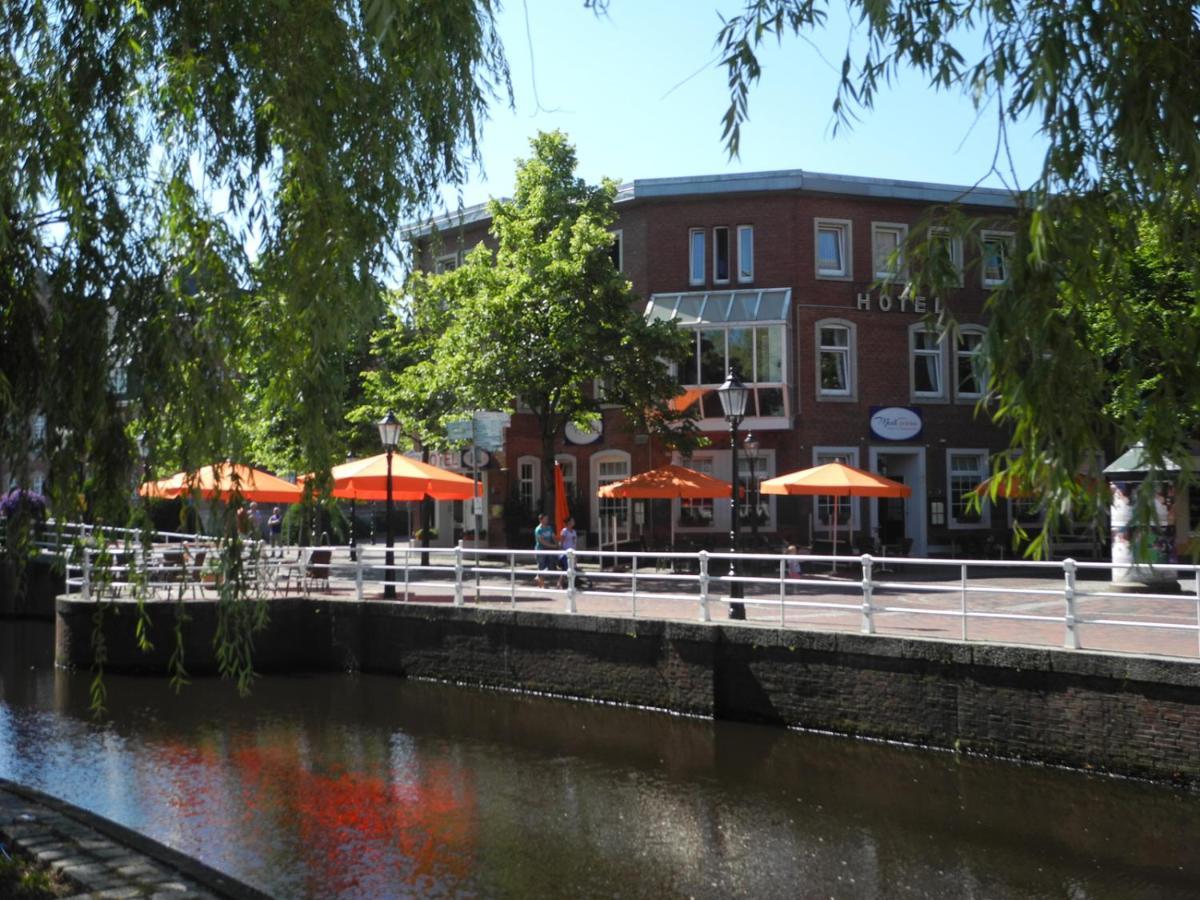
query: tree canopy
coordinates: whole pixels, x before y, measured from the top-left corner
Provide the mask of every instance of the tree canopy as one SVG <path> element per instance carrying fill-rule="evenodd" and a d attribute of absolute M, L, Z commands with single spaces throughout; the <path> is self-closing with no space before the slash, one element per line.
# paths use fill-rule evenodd
<path fill-rule="evenodd" d="M 1099 511 L 1076 475 L 1100 454 L 1142 441 L 1152 460 L 1190 461 L 1189 442 L 1198 436 L 1194 392 L 1197 376 L 1195 348 L 1200 256 L 1195 206 L 1200 190 L 1200 84 L 1192 73 L 1200 51 L 1200 22 L 1194 4 L 1157 0 L 1132 4 L 1098 4 L 1057 0 L 948 2 L 853 0 L 847 6 L 857 18 L 856 35 L 845 53 L 832 110 L 841 128 L 872 106 L 889 81 L 911 68 L 925 77 L 934 89 L 965 92 L 980 110 L 993 109 L 999 129 L 992 171 L 1006 176 L 1006 124 L 1032 117 L 1049 143 L 1042 170 L 1032 185 L 1009 184 L 1017 190 L 1016 239 L 1007 282 L 996 288 L 989 302 L 990 332 L 983 351 L 991 382 L 987 412 L 1012 428 L 1014 454 L 1002 461 L 1022 482 L 1047 494 L 1050 510 Z M 764 74 L 756 54 L 765 42 L 802 37 L 826 24 L 826 4 L 817 0 L 746 0 L 740 12 L 726 20 L 717 41 L 728 76 L 731 100 L 723 121 L 728 150 L 736 155 L 749 114 L 752 87 Z M 1155 311 L 1157 287 L 1147 280 L 1147 252 L 1170 269 L 1171 308 Z M 927 294 L 949 286 L 933 269 L 914 268 L 914 281 Z M 959 220 L 964 234 L 978 241 L 984 223 Z M 1165 318 L 1173 328 L 1143 341 Z M 1132 302 L 1124 288 L 1139 281 L 1139 299 Z"/>
<path fill-rule="evenodd" d="M 584 426 L 598 415 L 602 402 L 619 405 L 639 426 L 684 449 L 694 445 L 698 434 L 689 416 L 671 409 L 670 401 L 680 390 L 669 363 L 684 357 L 684 339 L 670 323 L 645 321 L 629 283 L 612 260 L 615 181 L 590 186 L 576 175 L 576 153 L 561 132 L 542 133 L 531 140 L 532 156 L 518 163 L 514 198 L 489 203 L 495 250 L 481 243 L 468 253 L 461 267 L 440 275 L 417 275 L 409 284 L 418 309 L 437 317 L 437 327 L 424 333 L 436 335 L 424 373 L 428 384 L 448 387 L 462 410 L 511 408 L 515 398 L 537 418 L 545 483 L 550 485 L 555 443 L 569 422 Z"/>

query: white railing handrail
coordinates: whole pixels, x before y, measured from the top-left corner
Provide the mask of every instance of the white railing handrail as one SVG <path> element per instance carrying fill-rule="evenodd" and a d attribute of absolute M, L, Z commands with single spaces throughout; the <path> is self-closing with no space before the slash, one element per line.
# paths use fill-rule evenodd
<path fill-rule="evenodd" d="M 1090 601 L 1130 598 L 1130 594 L 1079 578 L 1080 574 L 1131 568 L 1106 562 L 957 559 L 734 552 L 727 550 L 580 550 L 476 547 L 462 541 L 453 546 L 424 547 L 411 543 L 395 544 L 391 566 L 384 561 L 388 548 L 380 544 L 275 548 L 250 540 L 244 546 L 255 580 L 273 592 L 279 579 L 285 579 L 284 592 L 315 578 L 326 584 L 334 570 L 341 584 L 352 583 L 356 599 L 364 600 L 368 587 L 390 585 L 405 602 L 420 590 L 436 589 L 461 606 L 468 597 L 506 593 L 515 609 L 517 595 L 564 597 L 566 612 L 577 613 L 579 596 L 627 599 L 636 617 L 640 598 L 680 603 L 698 610 L 700 621 L 711 620 L 710 603 L 727 600 L 735 585 L 749 595 L 734 599 L 748 607 L 775 608 L 782 625 L 789 609 L 858 612 L 862 633 L 876 634 L 879 617 L 898 615 L 961 619 L 960 640 L 970 640 L 969 623 L 993 620 L 1063 625 L 1063 647 L 1078 650 L 1082 625 L 1195 632 L 1200 653 L 1200 566 L 1186 563 L 1138 563 L 1143 570 L 1162 570 L 1197 580 L 1194 593 L 1137 593 L 1140 607 L 1151 601 L 1191 604 L 1187 615 L 1175 611 L 1167 622 L 1160 613 L 1088 610 Z M 170 541 L 143 548 L 140 543 L 86 548 L 67 557 L 67 585 L 88 595 L 99 585 L 118 597 L 127 584 L 146 590 L 184 591 L 201 573 L 196 565 L 174 563 L 182 544 Z M 1015 605 L 973 608 L 970 601 L 979 597 L 994 604 L 1062 602 L 1057 610 L 1028 611 Z M 183 538 L 193 552 L 214 549 L 214 539 L 197 535 L 159 534 L 154 537 Z M 950 607 L 926 607 L 908 597 L 891 599 L 898 591 L 932 601 L 960 594 L 960 604 Z M 306 571 L 312 550 L 329 551 L 332 559 L 322 574 Z M 812 566 L 844 567 L 844 574 L 811 578 Z M 993 580 L 1027 573 L 1031 583 L 998 584 Z M 805 575 L 788 578 L 787 561 L 799 560 Z M 900 571 L 922 569 L 928 578 L 899 577 Z M 796 594 L 797 590 L 824 591 L 822 599 Z M 125 533 L 143 536 L 137 531 L 106 529 L 106 534 Z M 737 560 L 733 573 L 723 572 L 729 559 Z M 720 561 L 722 574 L 711 573 L 712 563 Z M 549 570 L 537 566 L 548 557 L 553 563 Z M 539 588 L 534 580 L 541 577 L 552 583 Z M 682 562 L 695 571 L 678 571 Z"/>

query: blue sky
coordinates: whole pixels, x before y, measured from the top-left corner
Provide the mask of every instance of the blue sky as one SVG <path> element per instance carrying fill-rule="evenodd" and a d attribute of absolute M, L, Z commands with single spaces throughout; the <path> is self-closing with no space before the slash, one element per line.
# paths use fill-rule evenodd
<path fill-rule="evenodd" d="M 764 77 L 751 94 L 750 121 L 743 129 L 740 159 L 729 160 L 721 141 L 721 117 L 729 103 L 724 71 L 716 66 L 715 38 L 720 26 L 717 10 L 732 16 L 739 8 L 738 0 L 611 0 L 607 16 L 597 17 L 578 0 L 508 0 L 498 22 L 511 69 L 516 109 L 497 103 L 483 129 L 481 148 L 485 172 L 462 189 L 466 206 L 511 193 L 515 160 L 528 155 L 528 139 L 539 130 L 562 129 L 576 146 L 582 176 L 593 183 L 605 175 L 620 180 L 785 169 L 973 185 L 990 170 L 997 134 L 994 104 L 978 115 L 967 97 L 935 92 L 918 73 L 907 73 L 882 91 L 873 110 L 863 111 L 854 128 L 833 133 L 832 109 L 841 59 L 848 41 L 860 47 L 843 12 L 832 10 L 827 28 L 809 43 L 793 38 L 763 51 Z M 1009 185 L 1027 186 L 1040 169 L 1045 144 L 1032 125 L 1022 124 L 1008 133 L 1013 166 L 1003 162 Z M 976 37 L 961 35 L 960 48 L 977 47 Z M 1004 184 L 993 174 L 982 183 L 998 187 Z"/>

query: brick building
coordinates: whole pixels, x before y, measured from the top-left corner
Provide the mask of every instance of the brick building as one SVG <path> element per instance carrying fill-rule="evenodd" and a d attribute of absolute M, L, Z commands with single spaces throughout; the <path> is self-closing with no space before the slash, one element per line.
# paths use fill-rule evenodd
<path fill-rule="evenodd" d="M 695 338 L 695 353 L 680 375 L 683 402 L 699 404 L 701 427 L 713 442 L 686 463 L 725 480 L 732 477 L 728 427 L 714 391 L 732 362 L 753 391 L 740 437 L 752 432 L 758 450 L 739 453 L 739 477 L 749 488 L 742 528 L 767 547 L 788 540 L 822 549 L 831 535 L 832 499 L 756 497 L 755 484 L 765 478 L 837 459 L 904 481 L 914 492 L 909 500 L 843 500 L 838 513 L 842 542 L 851 534 L 919 555 L 978 549 L 1011 525 L 1008 503 L 972 515 L 961 496 L 987 477 L 990 454 L 1007 446 L 1006 436 L 975 411 L 982 384 L 974 352 L 985 327 L 984 304 L 990 287 L 1002 280 L 1012 235 L 1002 230 L 1014 207 L 1012 195 L 996 190 L 786 171 L 782 172 L 637 180 L 619 191 L 614 259 L 646 303 L 647 316 L 672 318 Z M 721 547 L 729 531 L 728 503 L 706 501 L 647 504 L 596 500 L 596 487 L 672 460 L 644 435 L 631 434 L 616 410 L 608 409 L 596 434 L 569 433 L 558 451 L 582 529 L 594 540 L 615 519 L 619 538 L 653 537 L 662 542 L 674 516 L 678 539 Z M 889 255 L 932 207 L 951 203 L 997 227 L 984 233 L 982 259 L 947 237 L 949 253 L 962 274 L 961 287 L 937 301 L 871 286 L 888 272 Z M 502 545 L 499 534 L 513 535 L 512 509 L 537 502 L 542 492 L 534 431 L 518 411 L 512 419 L 504 448 L 486 466 L 490 545 Z M 458 264 L 463 252 L 487 237 L 488 214 L 482 205 L 417 234 L 420 265 L 439 271 Z M 927 329 L 927 316 L 944 304 L 962 327 L 953 345 Z M 437 512 L 444 543 L 461 531 L 462 510 L 447 502 Z M 458 459 L 450 453 L 439 460 L 452 466 Z"/>

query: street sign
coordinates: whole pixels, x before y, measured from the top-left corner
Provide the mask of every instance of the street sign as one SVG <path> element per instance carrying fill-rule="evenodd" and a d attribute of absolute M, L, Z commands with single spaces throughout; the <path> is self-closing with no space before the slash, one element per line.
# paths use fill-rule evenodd
<path fill-rule="evenodd" d="M 447 438 L 451 441 L 455 442 L 464 441 L 471 441 L 472 423 L 470 419 L 449 421 L 446 426 Z"/>
<path fill-rule="evenodd" d="M 472 419 L 455 420 L 447 423 L 446 427 L 447 437 L 451 442 L 469 442 L 473 439 L 476 447 L 480 449 L 495 452 L 503 449 L 503 430 L 509 423 L 511 417 L 508 413 L 480 411 L 474 414 L 474 434 L 472 427 Z"/>

